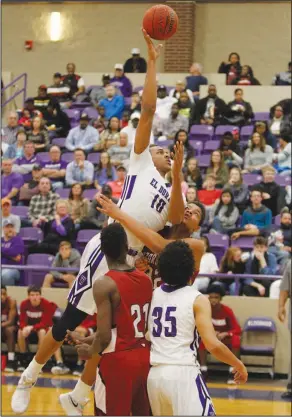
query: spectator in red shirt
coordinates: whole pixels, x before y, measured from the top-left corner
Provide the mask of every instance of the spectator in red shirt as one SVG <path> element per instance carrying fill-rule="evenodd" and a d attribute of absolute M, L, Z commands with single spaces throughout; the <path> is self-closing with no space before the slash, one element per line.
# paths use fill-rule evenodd
<path fill-rule="evenodd" d="M 225 290 L 221 286 L 214 284 L 209 286 L 208 291 L 212 312 L 212 322 L 218 339 L 228 347 L 232 351 L 235 356 L 240 357 L 240 339 L 241 329 L 231 308 L 221 303 L 221 301 L 225 294 Z M 200 341 L 199 351 L 199 355 L 202 373 L 205 378 L 207 375 L 207 352 L 204 344 Z M 233 383 L 233 368 L 230 368 L 227 383 Z"/>
<path fill-rule="evenodd" d="M 119 199 L 121 196 L 125 180 L 127 172 L 124 166 L 123 165 L 119 165 L 116 170 L 117 174 L 117 179 L 114 181 L 108 182 L 108 185 L 111 187 L 112 191 L 112 197 Z"/>
<path fill-rule="evenodd" d="M 222 191 L 223 190 L 215 189 L 216 181 L 215 175 L 211 174 L 210 174 L 211 175 L 207 175 L 205 182 L 203 184 L 203 189 L 198 191 L 198 199 L 206 206 L 213 206 L 216 201 L 216 200 L 220 198 Z"/>
<path fill-rule="evenodd" d="M 18 336 L 18 344 L 20 355 L 19 365 L 16 370 L 22 372 L 25 368 L 25 357 L 27 353 L 27 342 L 33 344 L 42 342 L 46 333 L 53 324 L 53 317 L 57 308 L 56 304 L 47 300 L 41 296 L 41 289 L 33 285 L 28 287 L 28 298 L 21 303 L 20 308 L 20 312 Z M 54 354 L 57 361 L 57 365 L 62 369 L 62 372 L 57 372 L 64 374 L 69 372 L 69 370 L 63 363 L 60 349 Z"/>

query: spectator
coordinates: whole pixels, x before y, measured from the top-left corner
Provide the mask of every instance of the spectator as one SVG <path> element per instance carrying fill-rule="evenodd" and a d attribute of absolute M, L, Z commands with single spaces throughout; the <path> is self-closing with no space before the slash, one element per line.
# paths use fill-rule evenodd
<path fill-rule="evenodd" d="M 49 140 L 49 138 L 48 131 L 45 129 L 44 120 L 39 117 L 35 117 L 32 119 L 31 126 L 31 130 L 29 130 L 27 134 L 28 136 L 28 140 L 32 142 L 35 146 L 35 151 L 38 152 L 44 152 L 48 150 Z M 51 105 L 49 102 L 48 106 Z"/>
<path fill-rule="evenodd" d="M 49 138 L 52 139 L 58 137 L 66 137 L 70 129 L 70 122 L 69 118 L 65 112 L 60 108 L 59 104 L 55 104 L 55 107 L 49 104 L 45 115 L 46 123 L 47 130 L 49 131 Z"/>
<path fill-rule="evenodd" d="M 196 104 L 194 108 L 190 117 L 191 119 L 191 124 L 201 124 L 216 125 L 220 124 L 220 120 L 225 114 L 227 110 L 227 107 L 225 102 L 217 96 L 217 91 L 216 86 L 212 84 L 208 88 L 208 93 L 207 97 L 200 99 Z"/>
<path fill-rule="evenodd" d="M 77 250 L 73 248 L 70 242 L 64 240 L 60 243 L 59 247 L 59 251 L 56 255 L 52 264 L 52 268 L 74 268 L 79 269 L 81 256 Z M 57 282 L 66 283 L 68 288 L 71 288 L 75 279 L 77 275 L 77 272 L 59 272 L 54 270 L 46 274 L 43 283 L 42 288 L 48 288 L 52 287 L 52 284 Z"/>
<path fill-rule="evenodd" d="M 123 111 L 124 111 L 125 104 L 123 96 L 118 96 L 113 85 L 107 85 L 105 88 L 106 96 L 107 97 L 101 100 L 100 99 L 99 105 L 104 107 L 105 109 L 105 116 L 108 120 L 109 119 L 114 116 L 120 119 L 121 119 Z"/>
<path fill-rule="evenodd" d="M 281 137 L 281 132 L 289 125 L 289 121 L 287 117 L 284 116 L 283 108 L 280 105 L 276 106 L 273 112 L 273 115 L 270 119 L 268 123 L 269 130 L 271 134 L 277 138 Z"/>
<path fill-rule="evenodd" d="M 210 213 L 209 222 L 212 227 L 211 232 L 219 233 L 224 234 L 231 234 L 236 228 L 236 223 L 239 217 L 239 213 L 238 209 L 235 205 L 233 195 L 231 191 L 226 189 L 227 190 L 222 191 L 219 202 L 215 204 Z"/>
<path fill-rule="evenodd" d="M 18 195 L 19 191 L 24 182 L 22 175 L 16 172 L 12 172 L 12 159 L 4 159 L 2 162 L 2 167 L 1 190 L 1 197 L 8 197 L 15 205 Z"/>
<path fill-rule="evenodd" d="M 213 151 L 211 155 L 210 164 L 209 168 L 207 170 L 207 175 L 211 174 L 215 176 L 216 180 L 216 188 L 223 188 L 223 187 L 226 183 L 228 181 L 228 177 L 229 173 L 228 168 L 225 163 L 223 154 L 219 151 Z"/>
<path fill-rule="evenodd" d="M 278 73 L 273 77 L 272 84 L 275 85 L 279 86 L 283 85 L 285 86 L 290 85 L 291 87 L 291 75 L 292 67 L 292 63 L 291 60 L 288 64 L 288 71 Z"/>
<path fill-rule="evenodd" d="M 138 48 L 132 48 L 131 52 L 132 56 L 132 58 L 127 59 L 125 63 L 123 68 L 125 73 L 146 73 L 147 69 L 147 65 L 146 60 L 142 57 L 140 55 L 140 49 Z"/>
<path fill-rule="evenodd" d="M 186 89 L 188 89 L 192 91 L 193 96 L 195 100 L 199 98 L 200 94 L 200 86 L 203 85 L 207 85 L 208 81 L 206 77 L 202 76 L 202 65 L 198 63 L 193 63 L 190 68 L 190 73 L 191 75 L 186 77 Z"/>
<path fill-rule="evenodd" d="M 184 197 L 186 194 L 188 189 L 188 185 L 184 180 L 183 174 L 181 171 L 180 176 L 181 190 Z M 170 171 L 166 174 L 165 179 L 166 183 L 168 183 L 168 186 L 171 187 L 172 185 L 173 176 L 171 171 Z"/>
<path fill-rule="evenodd" d="M 280 175 L 291 175 L 291 145 L 292 135 L 284 133 L 280 136 L 279 141 L 280 148 L 279 149 L 279 153 L 275 153 L 273 154 L 273 158 L 276 163 L 275 167 L 277 171 Z"/>
<path fill-rule="evenodd" d="M 236 357 L 240 358 L 240 341 L 241 329 L 232 309 L 229 307 L 221 303 L 222 299 L 225 295 L 224 289 L 220 286 L 213 284 L 208 289 L 209 299 L 212 311 L 212 322 L 218 339 L 228 347 Z M 206 379 L 208 374 L 207 361 L 207 351 L 202 341 L 201 340 L 199 347 L 199 355 L 202 375 Z M 234 368 L 230 367 L 229 370 L 229 374 L 227 382 L 229 384 L 234 384 Z"/>
<path fill-rule="evenodd" d="M 271 146 L 267 145 L 265 139 L 261 134 L 257 133 L 253 133 L 249 147 L 245 152 L 244 173 L 248 172 L 257 174 L 261 173 L 262 168 L 268 165 L 272 165 L 273 157 L 273 150 Z"/>
<path fill-rule="evenodd" d="M 276 258 L 273 254 L 268 252 L 268 243 L 266 238 L 260 236 L 255 238 L 254 243 L 254 249 L 250 257 L 247 261 L 246 266 L 246 274 L 253 275 L 276 275 L 278 271 L 277 263 Z M 243 293 L 248 296 L 268 296 L 268 290 L 270 285 L 270 281 L 264 280 L 255 280 L 251 278 L 246 278 L 243 283 Z"/>
<path fill-rule="evenodd" d="M 192 186 L 189 186 L 186 195 L 186 201 L 189 205 L 191 203 L 195 203 L 197 200 L 197 191 L 196 187 Z"/>
<path fill-rule="evenodd" d="M 124 110 L 121 121 L 120 122 L 120 128 L 123 128 L 128 126 L 130 120 L 131 112 L 127 110 Z"/>
<path fill-rule="evenodd" d="M 35 164 L 32 169 L 32 179 L 31 179 L 22 186 L 19 193 L 19 197 L 18 206 L 29 206 L 30 201 L 32 197 L 39 194 L 39 183 L 43 175 L 42 167 L 38 164 Z"/>
<path fill-rule="evenodd" d="M 236 88 L 234 92 L 234 100 L 228 103 L 229 110 L 228 121 L 232 124 L 239 126 L 249 125 L 254 117 L 253 110 L 250 103 L 243 100 L 243 90 L 240 88 Z"/>
<path fill-rule="evenodd" d="M 271 146 L 274 149 L 278 148 L 277 147 L 277 138 L 269 131 L 267 123 L 268 122 L 262 121 L 255 123 L 254 132 L 258 133 L 264 137 L 267 145 Z"/>
<path fill-rule="evenodd" d="M 168 119 L 170 115 L 172 105 L 178 101 L 177 99 L 173 97 L 169 97 L 167 94 L 167 89 L 165 85 L 159 85 L 157 89 L 157 98 L 156 105 L 155 120 L 156 118 L 161 122 Z"/>
<path fill-rule="evenodd" d="M 246 207 L 249 199 L 249 190 L 247 184 L 244 183 L 243 180 L 240 168 L 235 167 L 230 170 L 228 183 L 224 186 L 223 190 L 230 189 L 234 197 L 234 202 L 238 209 L 241 214 Z"/>
<path fill-rule="evenodd" d="M 114 181 L 107 182 L 109 183 L 107 184 L 111 187 L 112 191 L 112 197 L 118 199 L 120 199 L 122 193 L 125 180 L 127 173 L 127 172 L 124 166 L 122 165 L 121 165 L 116 168 L 116 173 L 117 179 Z"/>
<path fill-rule="evenodd" d="M 218 73 L 222 73 L 226 74 L 226 84 L 229 85 L 231 84 L 233 80 L 237 78 L 240 74 L 241 70 L 240 58 L 239 54 L 235 52 L 231 52 L 228 58 L 228 62 L 222 62 L 219 67 L 218 72 Z"/>
<path fill-rule="evenodd" d="M 193 186 L 196 190 L 200 190 L 202 187 L 202 177 L 201 172 L 198 166 L 198 162 L 196 158 L 192 157 L 187 161 L 186 165 L 186 169 L 184 174 L 184 178 L 186 182 L 187 182 L 189 186 Z"/>
<path fill-rule="evenodd" d="M 34 110 L 39 112 L 37 117 L 42 117 L 42 116 L 46 111 L 49 104 L 54 105 L 56 101 L 55 100 L 55 99 L 48 95 L 47 92 L 47 88 L 45 85 L 41 85 L 38 89 L 38 94 L 34 99 L 33 104 Z"/>
<path fill-rule="evenodd" d="M 221 260 L 219 273 L 226 274 L 232 275 L 235 274 L 245 274 L 245 263 L 249 254 L 243 254 L 239 247 L 229 247 L 226 251 L 222 259 Z M 230 295 L 236 295 L 236 285 L 234 280 L 225 278 L 227 279 L 220 279 L 220 281 L 214 281 L 218 285 L 222 285 L 226 291 L 228 291 Z"/>
<path fill-rule="evenodd" d="M 121 130 L 121 134 L 123 132 L 127 133 L 128 137 L 128 145 L 132 147 L 135 141 L 136 133 L 141 114 L 137 112 L 133 112 L 130 118 L 130 121 L 127 127 L 126 127 Z M 152 132 L 151 131 L 150 138 L 150 144 L 153 144 L 154 142 L 154 137 Z"/>
<path fill-rule="evenodd" d="M 274 111 L 276 106 L 280 105 L 283 109 L 283 113 L 285 117 L 291 118 L 291 98 L 287 98 L 281 100 L 276 104 L 270 108 L 270 118 L 273 117 Z"/>
<path fill-rule="evenodd" d="M 168 96 L 176 98 L 178 101 L 180 98 L 182 92 L 186 93 L 191 103 L 194 103 L 194 99 L 193 94 L 191 90 L 186 88 L 186 83 L 182 80 L 178 80 L 176 83 L 176 84 L 175 88 L 171 89 Z"/>
<path fill-rule="evenodd" d="M 91 102 L 93 106 L 97 107 L 102 99 L 106 98 L 106 92 L 105 87 L 110 84 L 110 75 L 108 74 L 103 74 L 102 79 L 102 85 L 100 86 L 96 86 L 92 88 L 89 95 L 90 95 Z M 120 92 L 119 95 L 121 94 Z"/>
<path fill-rule="evenodd" d="M 98 118 L 92 121 L 92 126 L 96 129 L 97 129 L 99 133 L 100 133 L 106 129 L 108 125 L 108 120 L 105 116 L 105 109 L 104 107 L 99 105 L 97 108 L 98 112 Z"/>
<path fill-rule="evenodd" d="M 1 342 L 7 344 L 8 354 L 8 360 L 4 372 L 15 372 L 17 367 L 15 356 L 16 332 L 17 308 L 16 301 L 7 295 L 7 289 L 5 285 L 1 284 Z"/>
<path fill-rule="evenodd" d="M 264 233 L 268 233 L 272 223 L 272 214 L 271 210 L 264 206 L 262 203 L 263 198 L 261 190 L 253 189 L 251 192 L 251 206 L 244 210 L 242 217 L 241 223 L 242 229 L 239 231 L 232 234 L 231 239 L 234 240 L 238 239 L 241 236 L 258 236 Z"/>
<path fill-rule="evenodd" d="M 59 195 L 51 191 L 51 184 L 50 179 L 43 177 L 39 183 L 39 188 L 40 194 L 33 196 L 31 200 L 30 200 L 28 217 L 29 219 L 29 226 L 38 227 L 43 226 L 50 221 L 54 219 L 55 216 L 56 202 L 59 198 Z"/>
<path fill-rule="evenodd" d="M 203 189 L 198 191 L 198 197 L 199 201 L 210 208 L 215 202 L 221 196 L 222 190 L 217 189 L 215 188 L 216 182 L 216 178 L 214 175 L 208 174 L 210 175 L 207 175 L 205 180 L 203 184 Z"/>
<path fill-rule="evenodd" d="M 194 107 L 194 105 L 191 100 L 190 100 L 188 95 L 187 92 L 182 91 L 180 94 L 180 98 L 178 100 L 179 110 L 179 114 L 189 119 L 192 113 L 192 111 Z"/>
<path fill-rule="evenodd" d="M 1 142 L 2 142 L 8 145 L 12 145 L 16 143 L 17 139 L 16 137 L 17 133 L 20 128 L 18 125 L 18 115 L 15 111 L 11 111 L 8 113 L 7 120 L 7 126 L 1 129 Z"/>
<path fill-rule="evenodd" d="M 12 205 L 11 200 L 8 198 L 4 198 L 1 200 L 2 214 L 1 218 L 2 220 L 2 237 L 4 236 L 4 232 L 3 225 L 5 221 L 7 221 L 11 222 L 14 226 L 16 234 L 18 234 L 20 230 L 21 225 L 21 221 L 19 216 L 11 213 L 11 209 Z"/>
<path fill-rule="evenodd" d="M 39 163 L 39 159 L 35 153 L 35 146 L 33 142 L 29 140 L 24 143 L 23 156 L 24 157 L 17 158 L 13 167 L 13 170 L 23 175 L 23 180 L 25 183 L 31 180 L 32 176 L 32 170 L 34 165 Z"/>
<path fill-rule="evenodd" d="M 85 160 L 85 154 L 84 150 L 80 149 L 76 149 L 74 152 L 74 161 L 68 164 L 66 168 L 66 175 L 65 177 L 67 186 L 71 186 L 76 183 L 79 183 L 84 186 L 89 186 L 93 184 L 94 168 L 93 164 L 89 161 Z"/>
<path fill-rule="evenodd" d="M 20 278 L 20 271 L 14 269 L 9 269 L 4 267 L 7 265 L 21 265 L 23 260 L 24 250 L 24 245 L 23 241 L 21 237 L 17 235 L 13 222 L 10 220 L 5 220 L 3 223 L 3 236 L 1 239 L 1 262 L 2 266 L 1 275 L 1 281 L 3 285 L 12 286 L 16 285 Z"/>
<path fill-rule="evenodd" d="M 48 86 L 47 93 L 48 95 L 54 97 L 55 101 L 59 103 L 62 108 L 68 108 L 70 107 L 72 103 L 72 99 L 70 90 L 70 86 L 62 81 L 62 77 L 61 73 L 58 72 L 53 75 L 53 85 L 49 87 Z"/>
<path fill-rule="evenodd" d="M 47 162 L 43 162 L 42 167 L 43 165 L 43 172 L 42 170 L 43 175 L 51 180 L 52 190 L 55 191 L 60 188 L 64 188 L 64 183 L 66 172 L 67 163 L 61 159 L 61 150 L 57 145 L 53 145 L 50 149 L 49 154 L 51 160 Z"/>
<path fill-rule="evenodd" d="M 292 237 L 291 232 L 291 214 L 288 210 L 283 210 L 281 214 L 281 223 L 279 228 L 276 232 L 272 233 L 269 239 L 269 247 L 268 252 L 274 254 L 278 263 L 284 268 L 291 256 Z"/>
<path fill-rule="evenodd" d="M 241 150 L 237 142 L 235 141 L 231 132 L 225 132 L 223 136 L 222 137 L 219 148 L 224 157 L 224 163 L 230 168 L 234 167 L 235 166 L 239 166 L 243 164 L 243 159 L 241 156 Z"/>
<path fill-rule="evenodd" d="M 231 85 L 238 85 L 242 86 L 255 85 L 261 85 L 260 83 L 254 76 L 252 68 L 248 65 L 243 65 L 241 69 L 240 75 L 233 79 L 231 83 Z"/>
<path fill-rule="evenodd" d="M 74 151 L 77 149 L 82 149 L 86 152 L 90 152 L 99 141 L 99 135 L 97 130 L 93 127 L 89 125 L 89 120 L 90 120 L 89 116 L 85 113 L 83 113 L 80 118 L 79 126 L 77 126 L 71 129 L 66 139 L 66 143 L 65 144 L 66 148 L 70 151 Z"/>
<path fill-rule="evenodd" d="M 131 96 L 131 104 L 125 107 L 130 111 L 131 114 L 135 112 L 141 112 L 141 98 L 139 94 L 139 93 L 134 91 Z"/>
<path fill-rule="evenodd" d="M 100 137 L 100 141 L 94 146 L 94 150 L 97 151 L 105 151 L 111 147 L 111 146 L 115 145 L 119 142 L 120 132 L 120 120 L 116 117 L 114 116 L 110 118 L 107 129 L 106 129 L 101 133 Z"/>
<path fill-rule="evenodd" d="M 215 255 L 212 253 L 209 240 L 207 236 L 204 236 L 200 239 L 204 242 L 205 251 L 201 259 L 199 274 L 205 274 L 203 273 L 210 274 L 217 273 L 219 269 Z M 199 276 L 201 277 L 196 277 L 194 282 L 193 285 L 197 290 L 201 292 L 206 293 L 208 287 L 210 282 L 210 278 L 206 277 L 203 277 Z"/>
<path fill-rule="evenodd" d="M 157 126 L 153 126 L 153 130 L 154 136 L 164 136 L 168 139 L 173 139 L 178 131 L 181 130 L 188 131 L 189 123 L 188 118 L 179 114 L 180 108 L 178 103 L 174 103 L 171 108 L 171 112 L 169 118 L 165 120 L 159 120 L 159 121 Z"/>
<path fill-rule="evenodd" d="M 109 154 L 107 152 L 103 152 L 101 155 L 100 161 L 96 169 L 94 181 L 94 185 L 97 189 L 101 189 L 101 187 L 110 181 L 116 181 L 117 177 L 117 175 L 116 170 L 111 162 Z"/>
<path fill-rule="evenodd" d="M 16 135 L 16 143 L 10 145 L 4 155 L 4 158 L 15 160 L 15 159 L 23 157 L 24 149 L 24 143 L 25 143 L 27 139 L 27 135 L 25 131 L 23 130 L 19 130 Z"/>
<path fill-rule="evenodd" d="M 115 68 L 114 76 L 110 81 L 111 84 L 120 89 L 121 92 L 124 97 L 130 97 L 132 93 L 132 84 L 129 78 L 125 76 L 124 71 L 123 65 L 121 64 L 115 64 L 114 70 Z"/>
<path fill-rule="evenodd" d="M 20 308 L 20 312 L 18 336 L 18 345 L 20 354 L 20 358 L 17 370 L 21 372 L 25 369 L 26 365 L 27 348 L 26 344 L 29 343 L 35 344 L 36 343 L 41 344 L 47 331 L 52 327 L 54 314 L 57 308 L 56 304 L 47 300 L 41 296 L 41 289 L 33 285 L 28 287 L 28 298 L 21 303 Z M 55 357 L 60 370 L 58 373 L 64 374 L 69 373 L 69 369 L 63 363 L 60 348 L 55 352 Z"/>
<path fill-rule="evenodd" d="M 263 199 L 263 204 L 272 211 L 273 217 L 279 214 L 284 205 L 284 192 L 283 194 L 281 188 L 275 181 L 275 170 L 272 166 L 267 166 L 262 169 L 263 179 L 260 183 L 254 186 L 262 191 Z"/>
<path fill-rule="evenodd" d="M 131 150 L 132 146 L 128 145 L 128 136 L 126 132 L 121 132 L 119 138 L 117 145 L 111 146 L 109 150 L 108 149 L 108 153 L 111 159 L 112 164 L 115 166 L 124 165 L 126 168 L 129 164 L 129 162 Z"/>
<path fill-rule="evenodd" d="M 32 117 L 33 117 L 30 112 L 27 108 L 24 108 L 22 111 L 21 116 L 22 116 L 18 121 L 18 125 L 22 127 L 24 129 L 29 129 L 31 125 Z"/>
<path fill-rule="evenodd" d="M 78 97 L 78 101 L 82 101 L 85 95 L 85 83 L 83 78 L 79 75 L 75 74 L 76 67 L 74 63 L 68 63 L 66 68 L 67 70 L 67 74 L 62 77 L 63 84 L 65 85 L 69 85 L 70 89 L 70 94 L 72 98 L 76 100 Z"/>
<path fill-rule="evenodd" d="M 174 152 L 174 146 L 177 142 L 182 142 L 184 146 L 184 162 L 188 161 L 191 158 L 195 155 L 195 152 L 189 142 L 188 135 L 187 131 L 181 129 L 177 131 L 175 136 L 174 139 L 174 145 L 173 145 L 169 148 L 171 152 Z"/>
<path fill-rule="evenodd" d="M 83 195 L 83 189 L 81 185 L 82 184 L 76 183 L 71 186 L 71 188 L 68 200 L 69 212 L 70 216 L 73 221 L 75 225 L 75 228 L 79 228 L 78 227 L 83 219 L 88 216 L 89 208 L 89 203 L 88 199 L 84 198 Z"/>
<path fill-rule="evenodd" d="M 37 243 L 29 247 L 29 253 L 43 253 L 55 255 L 58 251 L 61 241 L 65 240 L 71 243 L 75 240 L 75 232 L 74 223 L 69 214 L 69 206 L 67 201 L 59 199 L 56 203 L 55 208 L 55 212 L 54 221 L 53 219 L 47 222 L 44 226 L 44 232 L 45 236 L 43 241 L 41 243 Z"/>

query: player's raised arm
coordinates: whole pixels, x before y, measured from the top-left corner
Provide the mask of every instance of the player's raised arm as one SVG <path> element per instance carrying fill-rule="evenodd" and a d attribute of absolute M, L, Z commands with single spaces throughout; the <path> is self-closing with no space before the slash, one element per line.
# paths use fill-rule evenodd
<path fill-rule="evenodd" d="M 143 92 L 142 98 L 141 111 L 141 117 L 138 125 L 135 139 L 134 150 L 136 154 L 141 154 L 149 145 L 153 119 L 155 113 L 156 107 L 157 94 L 156 77 L 156 61 L 159 56 L 160 50 L 162 47 L 161 43 L 155 47 L 150 37 L 143 28 L 142 30 L 143 35 L 147 44 L 148 50 L 148 57 L 147 70 Z"/>
<path fill-rule="evenodd" d="M 219 360 L 232 366 L 235 370 L 235 374 L 234 379 L 236 383 L 246 383 L 248 376 L 247 371 L 244 365 L 217 337 L 213 326 L 212 319 L 211 308 L 209 300 L 203 295 L 197 297 L 194 303 L 194 314 L 197 328 L 200 336 L 207 350 L 215 356 Z"/>
<path fill-rule="evenodd" d="M 174 146 L 174 154 L 172 155 L 173 159 L 172 172 L 172 186 L 171 195 L 168 214 L 168 220 L 174 225 L 179 224 L 183 221 L 184 215 L 184 208 L 185 208 L 183 199 L 182 195 L 181 182 L 181 176 L 183 163 L 184 153 L 184 147 L 181 142 L 177 142 Z"/>

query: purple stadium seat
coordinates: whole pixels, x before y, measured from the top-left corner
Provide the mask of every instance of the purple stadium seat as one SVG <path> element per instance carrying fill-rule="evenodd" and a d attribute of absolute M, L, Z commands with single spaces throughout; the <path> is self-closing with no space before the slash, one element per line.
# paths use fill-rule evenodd
<path fill-rule="evenodd" d="M 131 104 L 131 97 L 126 97 L 124 98 L 125 100 L 125 104 L 126 106 L 130 106 Z"/>
<path fill-rule="evenodd" d="M 253 245 L 254 237 L 244 236 L 243 237 L 239 237 L 239 238 L 235 240 L 231 240 L 231 246 L 234 247 L 239 247 L 244 251 L 249 251 L 253 250 Z"/>
<path fill-rule="evenodd" d="M 56 188 L 56 192 L 60 197 L 62 199 L 68 199 L 70 192 L 70 188 L 58 188 L 57 190 Z"/>
<path fill-rule="evenodd" d="M 72 109 L 80 111 L 81 114 L 87 106 L 88 107 L 89 102 L 73 102 L 71 107 Z"/>
<path fill-rule="evenodd" d="M 212 140 L 210 141 L 206 141 L 204 145 L 204 149 L 203 154 L 205 154 L 207 155 L 212 153 L 213 151 L 218 150 L 218 149 L 220 145 L 220 141 L 218 140 Z"/>
<path fill-rule="evenodd" d="M 280 226 L 281 222 L 281 216 L 280 214 L 276 216 L 275 216 L 273 220 L 274 225 L 276 226 Z"/>
<path fill-rule="evenodd" d="M 52 144 L 55 145 L 59 146 L 60 148 L 64 148 L 65 146 L 65 144 L 66 138 L 56 138 L 52 140 Z"/>
<path fill-rule="evenodd" d="M 250 126 L 252 125 L 248 126 L 243 126 L 240 131 L 240 141 L 248 141 L 253 132 L 254 128 L 254 126 Z"/>
<path fill-rule="evenodd" d="M 80 111 L 76 109 L 64 109 L 65 114 L 66 113 L 70 120 L 71 122 L 71 119 L 75 119 L 73 120 L 78 121 L 80 118 Z M 87 104 L 88 106 L 88 103 Z"/>
<path fill-rule="evenodd" d="M 89 229 L 87 230 L 80 230 L 77 235 L 76 245 L 78 250 L 82 253 L 86 245 L 95 235 L 99 233 L 99 231 L 97 230 Z"/>
<path fill-rule="evenodd" d="M 275 177 L 275 182 L 282 187 L 287 187 L 285 186 L 291 185 L 291 176 L 290 174 L 284 175 L 278 175 L 278 173 Z"/>
<path fill-rule="evenodd" d="M 197 156 L 202 154 L 204 146 L 203 142 L 201 141 L 190 139 L 189 142 L 191 146 L 196 152 L 196 154 Z"/>
<path fill-rule="evenodd" d="M 248 186 L 252 186 L 253 185 L 261 182 L 262 178 L 263 177 L 257 174 L 245 174 L 244 173 L 243 178 L 244 183 L 248 185 Z"/>
<path fill-rule="evenodd" d="M 69 163 L 73 161 L 74 159 L 74 153 L 72 152 L 68 152 L 63 154 L 62 153 L 61 159 L 66 162 Z"/>
<path fill-rule="evenodd" d="M 216 140 L 220 140 L 222 136 L 223 136 L 225 132 L 232 132 L 232 130 L 236 128 L 239 129 L 238 127 L 229 125 L 220 125 L 216 127 L 215 132 L 214 139 Z"/>
<path fill-rule="evenodd" d="M 98 117 L 98 112 L 96 108 L 92 107 L 86 107 L 83 112 L 87 114 L 88 115 L 90 119 L 97 119 Z"/>
<path fill-rule="evenodd" d="M 257 121 L 268 121 L 269 119 L 269 112 L 255 112 L 254 115 L 254 119 L 252 120 Z"/>
<path fill-rule="evenodd" d="M 38 155 L 38 159 L 42 162 L 45 163 L 50 161 L 50 157 L 49 152 L 40 152 L 36 155 Z"/>
<path fill-rule="evenodd" d="M 190 139 L 193 140 L 203 141 L 204 142 L 212 139 L 214 133 L 214 129 L 212 126 L 202 125 L 192 125 L 190 131 Z"/>
<path fill-rule="evenodd" d="M 91 85 L 87 87 L 86 90 L 86 94 L 90 94 L 91 90 L 96 87 L 103 87 L 100 85 Z"/>
<path fill-rule="evenodd" d="M 89 161 L 95 165 L 97 165 L 100 161 L 100 153 L 96 153 L 98 152 L 94 153 L 89 153 L 87 159 Z"/>
<path fill-rule="evenodd" d="M 219 263 L 225 252 L 228 249 L 229 245 L 229 237 L 228 235 L 218 234 L 208 234 L 206 235 L 209 240 L 212 251 L 216 257 L 218 263 Z"/>
<path fill-rule="evenodd" d="M 87 189 L 86 191 L 85 189 L 83 195 L 85 199 L 86 197 L 87 199 L 92 201 L 97 193 L 98 193 L 98 190 L 96 189 Z"/>
<path fill-rule="evenodd" d="M 29 265 L 33 266 L 32 270 L 26 271 L 26 278 L 25 276 L 26 285 L 31 285 L 33 284 L 41 287 L 43 283 L 44 278 L 47 272 L 45 271 L 38 271 L 37 267 L 42 265 L 42 267 L 46 266 L 50 267 L 51 266 L 54 259 L 54 256 L 47 254 L 30 254 L 27 259 L 27 263 L 28 267 Z"/>
<path fill-rule="evenodd" d="M 11 213 L 17 215 L 22 219 L 27 219 L 28 217 L 28 213 L 29 207 L 23 206 L 12 206 L 11 209 Z"/>
<path fill-rule="evenodd" d="M 41 242 L 43 239 L 43 232 L 40 228 L 36 227 L 26 227 L 20 229 L 19 236 L 23 238 L 24 243 L 34 243 Z"/>
<path fill-rule="evenodd" d="M 210 159 L 211 155 L 198 155 L 197 160 L 198 158 L 198 163 L 199 167 L 205 169 L 209 167 L 210 163 Z"/>

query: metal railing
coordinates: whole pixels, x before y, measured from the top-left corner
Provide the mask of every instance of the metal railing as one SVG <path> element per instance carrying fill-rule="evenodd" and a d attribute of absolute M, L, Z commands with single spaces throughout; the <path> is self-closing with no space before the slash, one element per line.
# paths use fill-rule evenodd
<path fill-rule="evenodd" d="M 1 91 L 2 96 L 10 87 L 14 87 L 17 91 L 11 96 L 3 102 L 2 102 L 1 106 L 2 108 L 4 107 L 18 96 L 21 94 L 23 94 L 23 106 L 26 99 L 27 83 L 27 75 L 28 74 L 24 73 L 20 75 L 4 87 Z M 23 88 L 20 89 L 19 90 L 17 85 L 15 85 L 17 81 L 21 80 L 22 78 L 24 82 Z"/>

